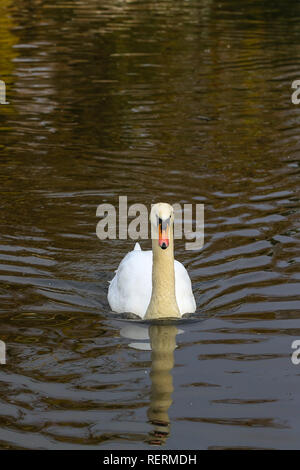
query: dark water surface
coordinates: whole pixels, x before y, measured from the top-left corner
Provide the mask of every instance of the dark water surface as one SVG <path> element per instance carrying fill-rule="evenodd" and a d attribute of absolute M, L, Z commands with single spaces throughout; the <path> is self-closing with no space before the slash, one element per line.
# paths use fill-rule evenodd
<path fill-rule="evenodd" d="M 0 105 L 0 191 L 1 195 L 0 274 L 0 338 L 7 344 L 7 364 L 0 366 L 0 447 L 40 449 L 151 448 L 156 444 L 169 449 L 192 448 L 299 448 L 300 367 L 291 363 L 291 342 L 300 338 L 300 280 L 299 219 L 300 107 L 291 103 L 291 81 L 300 78 L 300 2 L 275 1 L 197 0 L 124 1 L 96 0 L 55 2 L 48 0 L 1 0 L 0 5 L 0 79 L 6 80 L 8 105 Z M 183 240 L 175 243 L 176 258 L 185 264 L 191 276 L 198 307 L 196 321 L 151 326 L 118 319 L 110 313 L 106 298 L 108 282 L 122 257 L 135 244 L 132 240 L 101 241 L 95 236 L 97 205 L 106 202 L 117 205 L 119 195 L 128 195 L 128 203 L 205 203 L 205 245 L 201 251 L 185 251 Z M 150 248 L 150 241 L 141 241 L 142 248 Z"/>

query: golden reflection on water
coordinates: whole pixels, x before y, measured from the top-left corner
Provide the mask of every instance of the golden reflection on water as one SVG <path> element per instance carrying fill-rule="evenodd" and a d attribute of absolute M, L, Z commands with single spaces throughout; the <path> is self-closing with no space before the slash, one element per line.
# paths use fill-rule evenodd
<path fill-rule="evenodd" d="M 174 366 L 174 351 L 176 347 L 176 337 L 178 330 L 176 326 L 172 325 L 150 325 L 149 330 L 150 342 L 152 350 L 151 357 L 151 370 L 150 374 L 151 380 L 151 385 L 150 404 L 147 414 L 150 421 L 154 427 L 149 440 L 150 444 L 160 445 L 165 443 L 170 433 L 170 420 L 168 414 L 168 410 L 172 403 L 173 381 L 172 374 L 172 370 Z"/>
<path fill-rule="evenodd" d="M 137 350 L 151 350 L 150 372 L 149 374 L 151 383 L 149 397 L 149 404 L 147 414 L 148 419 L 151 424 L 152 429 L 146 441 L 152 445 L 164 445 L 170 434 L 170 420 L 168 412 L 172 402 L 172 394 L 174 390 L 173 383 L 172 372 L 174 365 L 174 353 L 176 346 L 176 336 L 184 331 L 179 329 L 173 324 L 150 324 L 148 326 L 134 322 L 133 325 L 129 325 L 121 329 L 121 336 L 139 340 L 143 339 L 147 342 L 140 342 L 130 343 L 129 346 Z"/>

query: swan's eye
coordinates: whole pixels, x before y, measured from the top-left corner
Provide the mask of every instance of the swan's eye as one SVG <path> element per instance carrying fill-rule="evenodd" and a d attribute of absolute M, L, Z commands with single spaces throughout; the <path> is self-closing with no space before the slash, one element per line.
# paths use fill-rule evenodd
<path fill-rule="evenodd" d="M 162 220 L 164 219 L 158 218 L 158 224 L 163 232 L 164 231 L 168 228 L 168 227 L 170 224 L 170 216 L 169 218 Z"/>

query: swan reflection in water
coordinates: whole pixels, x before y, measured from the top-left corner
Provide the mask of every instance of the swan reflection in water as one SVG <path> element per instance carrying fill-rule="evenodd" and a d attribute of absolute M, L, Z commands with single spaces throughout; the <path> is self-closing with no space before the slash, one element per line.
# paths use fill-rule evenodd
<path fill-rule="evenodd" d="M 184 332 L 178 329 L 174 324 L 148 324 L 138 325 L 134 323 L 121 329 L 120 334 L 124 337 L 137 340 L 145 340 L 145 342 L 130 343 L 129 346 L 135 349 L 144 350 L 151 350 L 151 368 L 150 373 L 151 383 L 150 402 L 147 414 L 150 422 L 153 426 L 153 428 L 149 435 L 147 442 L 152 445 L 164 445 L 170 434 L 170 420 L 168 415 L 168 411 L 172 403 L 173 383 L 172 371 L 174 364 L 174 351 L 176 347 L 176 335 Z"/>

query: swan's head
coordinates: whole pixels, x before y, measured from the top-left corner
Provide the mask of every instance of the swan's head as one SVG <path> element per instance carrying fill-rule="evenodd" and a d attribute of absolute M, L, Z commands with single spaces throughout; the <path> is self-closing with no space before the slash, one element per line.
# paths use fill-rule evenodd
<path fill-rule="evenodd" d="M 167 249 L 169 245 L 170 241 L 170 227 L 172 226 L 174 219 L 174 212 L 172 206 L 166 203 L 158 203 L 152 206 L 150 217 L 151 227 L 152 239 L 158 239 L 159 246 L 163 249 Z"/>

